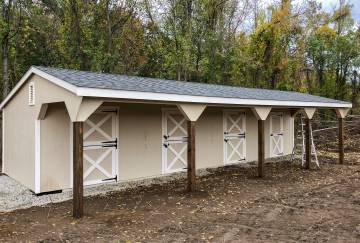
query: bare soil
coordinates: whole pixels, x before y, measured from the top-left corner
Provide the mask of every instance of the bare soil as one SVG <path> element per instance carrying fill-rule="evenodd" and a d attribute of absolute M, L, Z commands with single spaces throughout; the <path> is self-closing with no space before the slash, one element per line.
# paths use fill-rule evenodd
<path fill-rule="evenodd" d="M 262 179 L 256 178 L 256 168 L 241 168 L 234 166 L 221 168 L 204 177 L 198 178 L 197 191 L 189 194 L 183 191 L 187 181 L 181 180 L 166 184 L 143 187 L 101 196 L 86 198 L 85 203 L 86 216 L 79 221 L 71 218 L 72 201 L 0 214 L 0 241 L 5 242 L 31 241 L 36 242 L 182 242 L 331 242 L 360 242 L 360 157 L 357 151 L 347 151 L 345 165 L 338 165 L 336 152 L 322 152 L 320 157 L 321 169 L 304 170 L 298 163 L 283 162 L 266 164 L 265 169 L 266 176 Z M 359 148 L 360 138 L 354 147 L 354 140 L 349 147 Z"/>

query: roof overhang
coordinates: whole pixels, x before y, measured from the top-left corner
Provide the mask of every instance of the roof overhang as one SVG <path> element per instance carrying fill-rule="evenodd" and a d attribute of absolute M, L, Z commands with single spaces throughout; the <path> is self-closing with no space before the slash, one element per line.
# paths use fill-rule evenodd
<path fill-rule="evenodd" d="M 193 103 L 227 105 L 255 106 L 266 106 L 289 107 L 314 107 L 337 108 L 351 108 L 352 104 L 335 103 L 315 102 L 287 101 L 268 100 L 260 99 L 250 99 L 228 98 L 217 97 L 185 95 L 148 92 L 131 91 L 115 90 L 92 88 L 85 88 L 79 87 L 77 90 L 77 95 L 87 97 L 113 98 L 135 100 L 159 101 L 176 102 Z"/>
<path fill-rule="evenodd" d="M 108 98 L 132 100 L 138 100 L 162 102 L 172 102 L 195 103 L 219 105 L 230 105 L 253 106 L 293 107 L 306 107 L 329 108 L 351 108 L 353 104 L 349 103 L 311 102 L 295 101 L 281 101 L 275 100 L 253 99 L 228 98 L 203 96 L 185 95 L 150 92 L 132 91 L 107 89 L 93 88 L 78 87 L 40 70 L 35 67 L 31 67 L 0 105 L 0 109 L 3 109 L 4 107 L 11 99 L 28 79 L 31 75 L 35 74 L 50 81 L 51 82 L 79 96 L 84 97 Z"/>

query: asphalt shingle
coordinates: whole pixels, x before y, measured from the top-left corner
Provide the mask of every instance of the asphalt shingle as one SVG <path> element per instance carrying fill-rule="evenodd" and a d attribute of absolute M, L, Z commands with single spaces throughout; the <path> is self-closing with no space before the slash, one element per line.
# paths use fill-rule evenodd
<path fill-rule="evenodd" d="M 46 73 L 78 87 L 106 89 L 130 91 L 150 92 L 171 94 L 188 95 L 214 97 L 248 99 L 286 101 L 319 102 L 328 103 L 350 104 L 347 102 L 297 92 L 249 88 L 245 88 L 233 86 L 220 85 L 189 82 L 169 80 L 131 76 L 82 71 L 66 69 L 55 68 L 36 66 L 36 68 Z"/>

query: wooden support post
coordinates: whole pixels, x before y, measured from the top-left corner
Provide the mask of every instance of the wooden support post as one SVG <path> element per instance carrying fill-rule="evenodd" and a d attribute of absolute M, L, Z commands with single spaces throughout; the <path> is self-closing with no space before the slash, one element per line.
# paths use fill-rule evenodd
<path fill-rule="evenodd" d="M 258 120 L 258 177 L 263 177 L 264 164 L 265 158 L 265 151 L 264 134 L 264 127 L 265 121 L 263 120 Z"/>
<path fill-rule="evenodd" d="M 339 135 L 338 133 L 339 139 L 338 137 L 339 141 L 339 163 L 342 164 L 344 163 L 344 118 L 340 118 L 338 119 L 339 125 Z"/>
<path fill-rule="evenodd" d="M 73 125 L 73 218 L 81 218 L 83 215 L 83 122 L 74 122 Z"/>
<path fill-rule="evenodd" d="M 310 132 L 311 124 L 310 126 L 311 120 L 312 119 L 306 118 L 305 121 L 305 155 L 306 159 L 305 164 L 305 169 L 310 169 L 311 155 L 311 139 Z"/>
<path fill-rule="evenodd" d="M 187 152 L 187 161 L 188 165 L 187 172 L 188 181 L 187 190 L 189 192 L 194 191 L 195 187 L 196 174 L 195 159 L 195 122 L 193 121 L 188 121 L 187 124 L 188 137 Z"/>

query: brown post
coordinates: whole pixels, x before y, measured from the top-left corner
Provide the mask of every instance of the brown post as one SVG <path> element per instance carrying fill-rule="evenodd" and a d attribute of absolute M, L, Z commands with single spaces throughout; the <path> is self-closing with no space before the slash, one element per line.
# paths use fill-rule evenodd
<path fill-rule="evenodd" d="M 83 122 L 74 122 L 73 125 L 73 218 L 81 218 L 83 215 Z"/>
<path fill-rule="evenodd" d="M 344 163 L 344 132 L 344 118 L 339 118 L 339 136 L 339 163 L 342 164 Z"/>
<path fill-rule="evenodd" d="M 187 161 L 188 165 L 187 172 L 188 181 L 187 190 L 189 192 L 194 191 L 195 187 L 196 172 L 195 163 L 195 122 L 193 121 L 188 121 L 187 124 L 188 137 L 187 152 Z"/>
<path fill-rule="evenodd" d="M 258 120 L 258 177 L 263 177 L 263 170 L 265 158 L 265 151 L 264 134 L 264 125 L 265 121 L 263 120 Z"/>
<path fill-rule="evenodd" d="M 305 121 L 305 150 L 306 158 L 305 165 L 305 169 L 310 169 L 311 155 L 311 139 L 310 135 L 311 119 L 306 118 Z"/>

